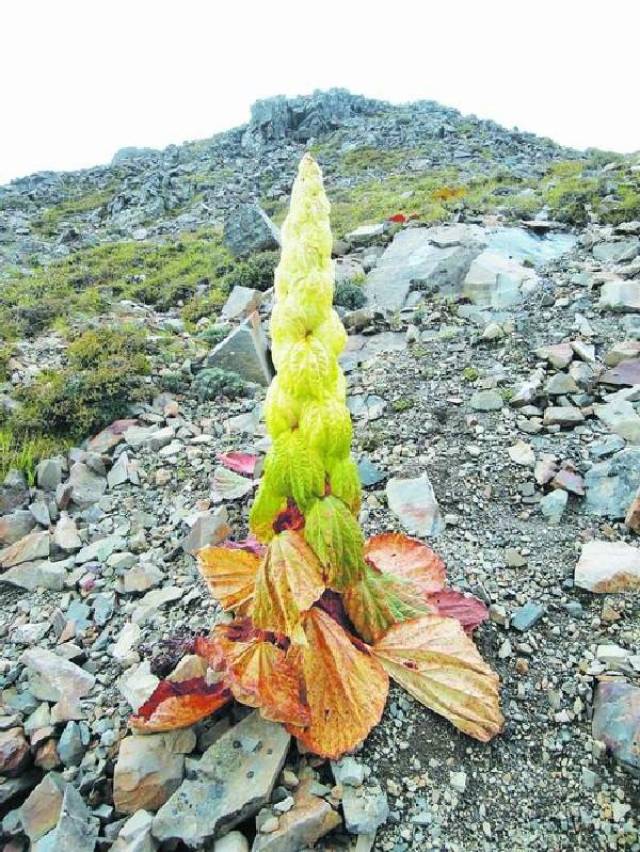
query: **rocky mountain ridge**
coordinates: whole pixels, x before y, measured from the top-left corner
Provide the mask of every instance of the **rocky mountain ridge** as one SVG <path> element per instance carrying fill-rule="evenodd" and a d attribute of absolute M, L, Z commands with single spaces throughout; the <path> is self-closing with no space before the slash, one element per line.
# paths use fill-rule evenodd
<path fill-rule="evenodd" d="M 111 164 L 69 173 L 42 172 L 13 181 L 0 189 L 0 245 L 6 262 L 18 263 L 29 257 L 59 257 L 76 248 L 94 244 L 96 240 L 163 236 L 204 225 L 222 225 L 225 213 L 240 203 L 264 199 L 273 203 L 286 199 L 297 161 L 307 146 L 331 138 L 325 157 L 319 157 L 331 183 L 332 161 L 358 148 L 372 148 L 380 152 L 413 151 L 408 167 L 417 172 L 454 165 L 475 175 L 499 163 L 519 178 L 541 175 L 553 160 L 577 158 L 579 154 L 528 133 L 507 130 L 492 122 L 469 117 L 430 101 L 394 106 L 336 90 L 294 99 L 272 98 L 253 105 L 250 123 L 203 141 L 170 146 L 161 152 L 148 149 L 124 149 L 115 155 Z M 47 235 L 32 225 L 44 212 L 59 211 Z M 357 176 L 336 175 L 336 187 L 353 184 Z M 387 170 L 384 162 L 377 170 L 373 162 L 373 175 Z"/>

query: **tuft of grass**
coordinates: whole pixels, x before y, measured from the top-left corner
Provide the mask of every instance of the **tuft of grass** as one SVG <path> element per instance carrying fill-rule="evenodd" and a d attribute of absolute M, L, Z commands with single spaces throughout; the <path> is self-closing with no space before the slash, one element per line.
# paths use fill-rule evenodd
<path fill-rule="evenodd" d="M 9 470 L 14 469 L 18 470 L 24 474 L 30 487 L 36 484 L 36 466 L 41 459 L 54 455 L 64 450 L 66 446 L 64 442 L 49 437 L 37 436 L 26 438 L 19 438 L 8 429 L 0 429 L 0 478 L 4 479 Z"/>

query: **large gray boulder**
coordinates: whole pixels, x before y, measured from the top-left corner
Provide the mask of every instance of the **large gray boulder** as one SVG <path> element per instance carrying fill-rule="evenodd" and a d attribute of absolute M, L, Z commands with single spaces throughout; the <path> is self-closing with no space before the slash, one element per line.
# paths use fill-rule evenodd
<path fill-rule="evenodd" d="M 255 311 L 226 338 L 215 346 L 207 358 L 205 366 L 208 368 L 215 367 L 236 373 L 246 381 L 268 386 L 273 376 L 273 371 L 269 357 L 267 340 L 258 315 Z"/>
<path fill-rule="evenodd" d="M 411 290 L 437 290 L 444 294 L 459 295 L 466 275 L 472 262 L 482 249 L 482 243 L 476 240 L 477 231 L 463 226 L 451 228 L 407 229 L 398 233 L 385 251 L 376 267 L 369 273 L 364 289 L 370 304 L 378 308 L 396 311 L 403 307 Z"/>
<path fill-rule="evenodd" d="M 280 237 L 278 229 L 257 203 L 242 205 L 230 213 L 225 220 L 223 238 L 225 244 L 235 256 L 242 257 L 254 252 L 278 249 L 280 244 Z"/>

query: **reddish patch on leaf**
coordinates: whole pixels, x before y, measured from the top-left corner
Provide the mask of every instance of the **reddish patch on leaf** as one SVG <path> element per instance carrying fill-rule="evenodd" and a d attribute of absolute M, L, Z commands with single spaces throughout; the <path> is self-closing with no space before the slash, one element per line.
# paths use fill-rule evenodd
<path fill-rule="evenodd" d="M 253 476 L 258 459 L 257 455 L 235 451 L 223 453 L 217 453 L 217 460 L 226 467 L 231 470 L 238 473 L 249 476 Z"/>
<path fill-rule="evenodd" d="M 343 601 L 342 596 L 333 590 L 327 589 L 315 605 L 324 611 L 347 631 L 351 634 L 355 634 L 356 632 L 354 627 L 346 612 Z"/>
<path fill-rule="evenodd" d="M 449 589 L 445 589 L 427 596 L 427 600 L 434 606 L 440 616 L 454 618 L 460 622 L 466 633 L 470 634 L 482 623 L 488 618 L 488 610 L 485 604 L 475 596 L 465 594 Z"/>
<path fill-rule="evenodd" d="M 237 701 L 259 709 L 264 719 L 305 726 L 311 722 L 302 673 L 294 658 L 287 654 L 289 643 L 280 642 L 275 634 L 254 628 L 250 619 L 243 619 L 227 625 L 218 625 L 208 638 L 201 638 L 196 647 L 197 653 L 204 657 L 212 668 L 222 673 L 222 679 Z"/>
<path fill-rule="evenodd" d="M 212 714 L 231 700 L 231 691 L 221 682 L 209 685 L 202 676 L 179 682 L 164 680 L 156 688 L 150 697 L 139 709 L 138 713 L 130 719 L 131 725 L 136 731 L 154 733 L 187 727 Z"/>
<path fill-rule="evenodd" d="M 406 215 L 402 213 L 398 213 L 389 217 L 389 221 L 395 223 L 399 223 L 401 224 L 407 221 Z"/>
<path fill-rule="evenodd" d="M 299 530 L 303 529 L 305 524 L 304 517 L 293 500 L 289 498 L 287 508 L 281 512 L 276 518 L 273 524 L 273 529 L 277 534 L 286 530 Z"/>
<path fill-rule="evenodd" d="M 235 550 L 243 550 L 254 554 L 258 556 L 262 556 L 267 548 L 251 535 L 244 540 L 234 541 L 230 539 L 225 540 L 221 545 L 223 548 Z"/>

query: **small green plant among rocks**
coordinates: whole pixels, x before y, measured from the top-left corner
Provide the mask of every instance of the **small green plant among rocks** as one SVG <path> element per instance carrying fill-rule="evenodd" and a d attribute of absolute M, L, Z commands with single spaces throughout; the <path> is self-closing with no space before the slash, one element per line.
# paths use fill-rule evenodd
<path fill-rule="evenodd" d="M 366 297 L 361 286 L 350 281 L 338 283 L 335 287 L 333 304 L 351 310 L 355 310 L 364 306 L 366 302 Z"/>
<path fill-rule="evenodd" d="M 208 327 L 198 334 L 198 338 L 210 346 L 213 347 L 219 343 L 227 337 L 230 331 L 230 326 L 216 324 Z"/>
<path fill-rule="evenodd" d="M 214 367 L 201 370 L 196 376 L 193 383 L 193 387 L 199 399 L 203 401 L 210 401 L 222 396 L 233 399 L 243 396 L 247 393 L 247 385 L 237 373 Z"/>

